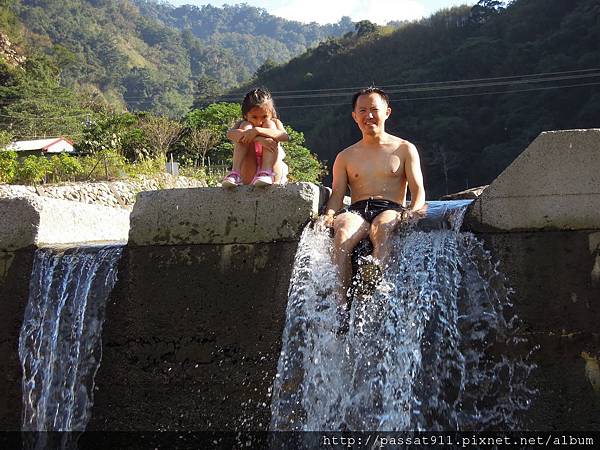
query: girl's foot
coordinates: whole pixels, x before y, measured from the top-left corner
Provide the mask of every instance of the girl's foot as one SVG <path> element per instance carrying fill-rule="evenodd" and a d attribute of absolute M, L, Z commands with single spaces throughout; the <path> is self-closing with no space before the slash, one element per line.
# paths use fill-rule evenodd
<path fill-rule="evenodd" d="M 230 188 L 238 186 L 242 184 L 240 174 L 236 171 L 231 171 L 222 181 L 221 183 L 222 187 Z"/>
<path fill-rule="evenodd" d="M 252 185 L 261 187 L 264 186 L 272 185 L 274 180 L 274 173 L 271 171 L 264 170 L 260 170 L 256 175 L 252 181 Z"/>

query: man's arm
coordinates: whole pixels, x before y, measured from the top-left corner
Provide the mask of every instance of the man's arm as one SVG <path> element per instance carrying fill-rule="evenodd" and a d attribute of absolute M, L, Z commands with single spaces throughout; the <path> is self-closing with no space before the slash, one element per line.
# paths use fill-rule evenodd
<path fill-rule="evenodd" d="M 420 163 L 420 159 L 417 150 L 413 144 L 409 144 L 408 147 L 407 157 L 405 161 L 405 171 L 411 196 L 411 200 L 410 211 L 419 211 L 425 204 L 425 191 L 423 183 L 423 178 Z"/>
<path fill-rule="evenodd" d="M 334 214 L 342 208 L 344 196 L 347 189 L 348 183 L 345 158 L 343 152 L 336 157 L 333 167 L 333 171 L 332 192 L 326 206 L 324 214 L 325 216 L 325 226 L 332 226 Z"/>

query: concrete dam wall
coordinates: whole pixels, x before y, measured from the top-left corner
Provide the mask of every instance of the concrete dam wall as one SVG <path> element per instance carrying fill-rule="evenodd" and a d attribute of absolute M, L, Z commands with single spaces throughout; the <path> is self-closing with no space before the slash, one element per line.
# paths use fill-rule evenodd
<path fill-rule="evenodd" d="M 299 184 L 259 191 L 247 186 L 233 191 L 205 188 L 145 192 L 139 195 L 128 223 L 125 215 L 111 216 L 111 208 L 84 211 L 85 205 L 50 199 L 0 199 L 0 348 L 4 359 L 0 382 L 0 430 L 20 430 L 21 410 L 21 369 L 17 348 L 27 298 L 35 247 L 86 241 L 128 241 L 118 266 L 118 281 L 109 298 L 102 337 L 102 361 L 97 376 L 89 430 L 266 430 L 270 420 L 271 387 L 277 370 L 291 272 L 301 230 L 316 213 L 324 197 L 315 185 Z M 600 130 L 578 130 L 543 134 L 472 205 L 465 226 L 482 238 L 513 286 L 515 311 L 523 322 L 519 332 L 540 349 L 531 356 L 538 366 L 531 383 L 540 391 L 523 421 L 529 430 L 600 430 L 600 393 L 597 382 L 600 347 L 600 219 L 593 214 L 600 210 L 600 183 L 588 181 L 600 171 Z M 557 176 L 562 182 L 560 191 L 538 185 Z M 544 210 L 534 198 L 549 197 Z M 88 235 L 86 230 L 103 230 L 102 234 Z M 585 175 L 566 177 L 564 170 Z M 527 186 L 518 185 L 516 180 L 527 180 Z M 566 151 L 573 153 L 564 165 Z M 572 201 L 560 203 L 564 195 Z M 497 221 L 489 211 L 497 211 Z"/>

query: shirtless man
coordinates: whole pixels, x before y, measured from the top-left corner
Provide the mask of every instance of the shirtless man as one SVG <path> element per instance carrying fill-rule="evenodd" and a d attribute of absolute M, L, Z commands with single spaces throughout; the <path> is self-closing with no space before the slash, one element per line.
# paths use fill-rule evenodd
<path fill-rule="evenodd" d="M 338 300 L 339 306 L 346 306 L 351 274 L 351 255 L 354 248 L 360 241 L 368 236 L 373 244 L 373 259 L 384 268 L 389 256 L 388 241 L 392 233 L 406 216 L 421 209 L 425 204 L 425 194 L 418 152 L 414 144 L 385 132 L 385 122 L 391 113 L 388 95 L 380 89 L 371 87 L 361 90 L 354 95 L 352 116 L 362 133 L 362 139 L 338 154 L 333 167 L 332 193 L 320 222 L 321 226 L 334 228 L 334 261 L 337 265 L 342 294 Z M 343 198 L 349 186 L 351 193 L 351 205 L 343 209 Z M 410 208 L 405 208 L 407 185 L 411 194 Z"/>

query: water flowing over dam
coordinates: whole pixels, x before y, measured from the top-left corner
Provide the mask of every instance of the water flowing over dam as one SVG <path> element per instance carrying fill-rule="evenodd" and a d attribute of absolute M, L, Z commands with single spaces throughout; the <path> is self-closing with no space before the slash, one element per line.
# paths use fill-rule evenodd
<path fill-rule="evenodd" d="M 371 296 L 354 300 L 350 316 L 350 330 L 344 335 L 335 334 L 338 324 L 334 296 L 336 285 L 331 255 L 332 242 L 327 233 L 319 232 L 307 226 L 301 238 L 292 275 L 281 354 L 273 390 L 271 430 L 415 430 L 419 431 L 460 430 L 519 429 L 519 412 L 528 408 L 535 393 L 524 383 L 535 366 L 529 360 L 526 340 L 518 338 L 516 318 L 511 310 L 510 289 L 506 279 L 497 269 L 490 255 L 472 233 L 459 232 L 465 206 L 464 202 L 453 209 L 442 203 L 435 205 L 444 218 L 437 221 L 440 229 L 403 231 L 393 243 L 392 259 L 381 283 Z"/>
<path fill-rule="evenodd" d="M 94 393 L 94 377 L 99 367 L 102 354 L 101 338 L 106 300 L 116 282 L 117 266 L 122 250 L 122 246 L 86 246 L 66 250 L 38 249 L 35 254 L 30 284 L 30 293 L 19 341 L 19 354 L 23 371 L 23 397 L 22 430 L 27 431 L 84 431 L 90 417 Z"/>

